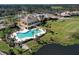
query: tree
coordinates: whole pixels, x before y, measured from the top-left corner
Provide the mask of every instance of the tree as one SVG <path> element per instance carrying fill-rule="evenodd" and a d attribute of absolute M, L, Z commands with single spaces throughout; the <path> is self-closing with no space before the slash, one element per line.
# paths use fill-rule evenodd
<path fill-rule="evenodd" d="M 9 38 L 9 45 L 10 47 L 14 47 L 15 46 L 14 39 L 15 38 Z"/>
<path fill-rule="evenodd" d="M 13 49 L 10 49 L 8 53 L 10 55 L 15 55 L 15 51 L 14 53 Z"/>

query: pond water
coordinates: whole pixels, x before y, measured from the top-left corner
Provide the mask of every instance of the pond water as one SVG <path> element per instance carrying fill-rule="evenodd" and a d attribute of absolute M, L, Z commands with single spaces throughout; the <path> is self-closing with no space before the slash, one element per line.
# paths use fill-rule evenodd
<path fill-rule="evenodd" d="M 68 46 L 64 46 L 57 44 L 49 44 L 47 45 L 46 45 L 39 49 L 35 54 L 36 55 L 79 55 L 79 45 L 74 45 Z"/>

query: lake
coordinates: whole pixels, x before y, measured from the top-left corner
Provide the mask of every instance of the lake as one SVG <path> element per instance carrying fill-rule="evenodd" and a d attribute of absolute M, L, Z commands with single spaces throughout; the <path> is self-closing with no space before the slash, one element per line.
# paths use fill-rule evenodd
<path fill-rule="evenodd" d="M 50 44 L 46 45 L 40 48 L 35 54 L 36 55 L 79 55 L 79 45 L 76 45 L 64 46 L 57 44 Z"/>

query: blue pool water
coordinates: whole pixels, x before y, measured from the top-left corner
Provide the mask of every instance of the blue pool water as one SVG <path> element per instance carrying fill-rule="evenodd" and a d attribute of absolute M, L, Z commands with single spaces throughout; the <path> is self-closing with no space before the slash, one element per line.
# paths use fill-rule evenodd
<path fill-rule="evenodd" d="M 27 31 L 29 32 L 21 33 L 17 33 L 17 37 L 21 39 L 21 38 L 30 37 L 34 37 L 32 36 L 36 35 L 41 32 L 39 29 L 35 29 L 31 30 Z"/>

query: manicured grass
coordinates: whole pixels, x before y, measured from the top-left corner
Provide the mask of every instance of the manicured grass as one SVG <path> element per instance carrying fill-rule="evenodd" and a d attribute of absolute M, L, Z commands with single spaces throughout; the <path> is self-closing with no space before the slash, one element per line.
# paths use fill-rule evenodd
<path fill-rule="evenodd" d="M 8 45 L 9 44 L 4 43 L 6 42 L 0 41 L 0 50 L 3 51 L 7 52 L 10 48 Z"/>
<path fill-rule="evenodd" d="M 76 18 L 71 18 L 66 20 L 66 19 L 64 21 L 62 20 L 63 21 L 59 20 L 55 22 L 52 22 L 52 23 L 50 22 L 51 23 L 51 30 L 53 30 L 55 33 L 57 33 L 57 34 L 51 35 L 57 38 L 57 39 L 54 39 L 54 41 L 57 41 L 57 43 L 63 44 L 62 45 L 72 45 L 72 44 L 79 44 L 79 40 L 76 40 L 76 39 L 73 40 L 71 38 L 68 37 L 71 35 L 71 33 L 75 32 L 77 30 L 79 29 L 79 17 L 76 17 Z M 49 22 L 49 21 L 48 21 Z"/>

